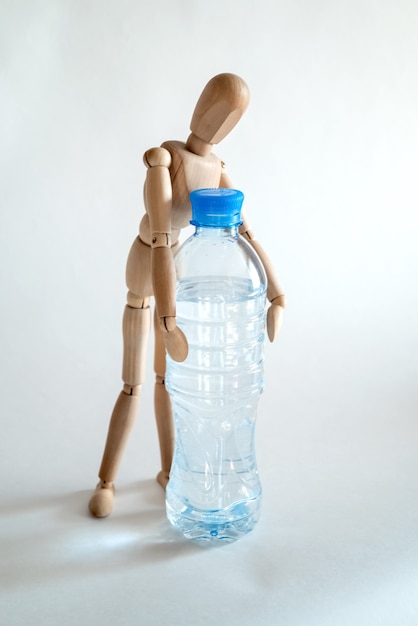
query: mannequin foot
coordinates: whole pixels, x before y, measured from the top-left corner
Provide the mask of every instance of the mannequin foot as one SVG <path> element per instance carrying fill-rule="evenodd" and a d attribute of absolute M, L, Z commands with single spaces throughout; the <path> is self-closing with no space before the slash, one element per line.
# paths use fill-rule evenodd
<path fill-rule="evenodd" d="M 161 470 L 158 474 L 156 479 L 157 481 L 162 487 L 165 491 L 168 482 L 169 480 L 169 473 L 163 470 Z"/>
<path fill-rule="evenodd" d="M 94 493 L 89 502 L 89 510 L 93 516 L 100 518 L 108 516 L 113 511 L 114 490 L 114 486 L 112 482 L 107 482 L 102 480 L 98 484 Z"/>

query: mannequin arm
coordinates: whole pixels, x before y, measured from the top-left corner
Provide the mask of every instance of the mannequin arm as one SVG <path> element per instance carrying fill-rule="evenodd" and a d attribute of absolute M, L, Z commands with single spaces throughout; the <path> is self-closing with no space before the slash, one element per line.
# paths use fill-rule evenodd
<path fill-rule="evenodd" d="M 187 341 L 183 333 L 176 325 L 176 277 L 173 256 L 171 250 L 171 225 L 172 189 L 169 168 L 171 164 L 171 155 L 165 148 L 152 148 L 145 153 L 144 162 L 148 169 L 145 186 L 145 203 L 150 225 L 151 265 L 152 280 L 158 319 L 163 335 L 167 351 L 174 360 L 181 361 L 187 357 Z"/>
<path fill-rule="evenodd" d="M 267 333 L 270 341 L 274 341 L 281 327 L 283 319 L 283 310 L 286 304 L 285 296 L 281 288 L 270 260 L 259 242 L 255 237 L 249 226 L 246 216 L 243 213 L 243 223 L 239 228 L 240 233 L 250 244 L 257 253 L 263 264 L 267 277 L 267 297 L 271 304 L 267 313 Z"/>
<path fill-rule="evenodd" d="M 252 231 L 248 222 L 246 215 L 242 211 L 242 218 L 243 222 L 239 229 L 240 234 L 246 239 L 257 253 L 264 267 L 267 277 L 267 297 L 271 304 L 267 313 L 267 334 L 271 342 L 275 339 L 281 327 L 283 319 L 283 310 L 286 304 L 285 296 L 276 277 L 275 271 L 270 260 L 259 242 Z M 229 188 L 234 188 L 223 163 L 223 166 L 220 183 L 220 187 Z"/>

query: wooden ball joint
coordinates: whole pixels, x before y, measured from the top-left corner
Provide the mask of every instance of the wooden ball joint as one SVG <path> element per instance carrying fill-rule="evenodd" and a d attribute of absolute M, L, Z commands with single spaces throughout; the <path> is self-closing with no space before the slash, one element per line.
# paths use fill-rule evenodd
<path fill-rule="evenodd" d="M 123 317 L 123 364 L 122 373 L 123 387 L 117 399 L 111 417 L 99 475 L 100 480 L 89 502 L 90 512 L 97 517 L 106 517 L 113 510 L 114 482 L 127 441 L 138 411 L 141 387 L 144 381 L 147 346 L 151 323 L 150 299 L 153 295 L 155 300 L 154 315 L 155 349 L 154 359 L 155 381 L 154 405 L 161 455 L 161 470 L 156 478 L 164 489 L 168 481 L 174 446 L 174 431 L 170 400 L 164 384 L 166 352 L 175 360 L 183 362 L 188 352 L 187 338 L 176 324 L 176 281 L 173 254 L 179 244 L 179 235 L 182 229 L 188 226 L 191 218 L 190 192 L 199 188 L 233 187 L 222 161 L 212 153 L 212 146 L 220 142 L 236 126 L 249 104 L 249 91 L 245 82 L 237 75 L 226 73 L 213 77 L 205 87 L 197 102 L 190 125 L 191 133 L 186 142 L 168 141 L 145 152 L 144 163 L 147 169 L 144 190 L 145 213 L 140 223 L 139 234 L 134 241 L 128 256 L 126 269 L 127 301 Z M 257 252 L 265 268 L 268 281 L 267 296 L 271 304 L 267 314 L 267 332 L 272 342 L 280 329 L 285 299 L 269 260 L 250 228 L 244 214 L 240 232 Z"/>

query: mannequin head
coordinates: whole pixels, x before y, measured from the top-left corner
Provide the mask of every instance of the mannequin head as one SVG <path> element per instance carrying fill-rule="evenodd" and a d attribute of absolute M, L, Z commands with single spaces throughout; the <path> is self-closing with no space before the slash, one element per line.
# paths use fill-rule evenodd
<path fill-rule="evenodd" d="M 235 74 L 224 73 L 215 76 L 206 85 L 197 103 L 191 120 L 190 129 L 194 135 L 204 142 L 210 144 L 218 144 L 233 129 L 244 113 L 249 103 L 249 90 L 244 80 Z"/>

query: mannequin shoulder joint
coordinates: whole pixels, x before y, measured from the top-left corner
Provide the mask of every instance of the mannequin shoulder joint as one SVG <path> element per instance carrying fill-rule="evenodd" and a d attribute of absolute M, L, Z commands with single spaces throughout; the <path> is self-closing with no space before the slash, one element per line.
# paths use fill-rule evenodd
<path fill-rule="evenodd" d="M 171 156 L 170 152 L 166 149 L 161 147 L 156 147 L 148 149 L 144 154 L 143 160 L 146 167 L 149 168 L 159 166 L 169 168 L 171 164 Z"/>

